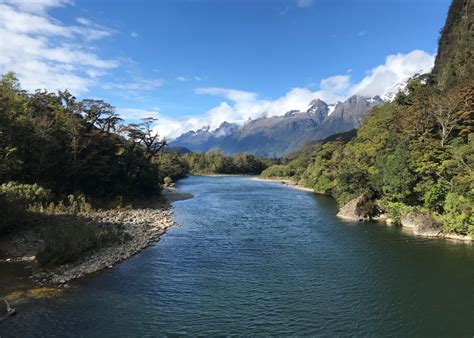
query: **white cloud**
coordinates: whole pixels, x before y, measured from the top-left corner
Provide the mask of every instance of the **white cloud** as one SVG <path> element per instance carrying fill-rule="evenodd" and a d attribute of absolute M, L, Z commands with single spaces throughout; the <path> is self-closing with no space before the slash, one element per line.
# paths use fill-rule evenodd
<path fill-rule="evenodd" d="M 20 80 L 23 87 L 27 90 L 34 90 L 38 88 L 54 91 L 60 89 L 68 89 L 76 95 L 86 91 L 95 83 L 97 78 L 101 76 L 109 69 L 117 67 L 119 62 L 115 60 L 107 60 L 90 51 L 91 40 L 103 38 L 112 34 L 113 30 L 96 24 L 85 18 L 77 18 L 76 21 L 82 26 L 67 26 L 47 15 L 48 8 L 70 4 L 69 1 L 52 0 L 30 1 L 22 1 L 0 0 L 0 74 L 13 70 Z"/>
<path fill-rule="evenodd" d="M 117 110 L 117 113 L 123 118 L 132 121 L 138 121 L 144 118 L 148 118 L 150 117 L 155 118 L 159 118 L 159 110 L 156 106 L 154 109 L 150 110 L 145 110 L 134 108 L 121 108 Z"/>
<path fill-rule="evenodd" d="M 71 5 L 73 1 L 69 0 L 1 0 L 0 3 L 4 3 L 12 5 L 16 7 L 22 11 L 27 12 L 40 14 L 44 14 L 49 8 L 56 7 L 62 7 L 66 5 Z"/>
<path fill-rule="evenodd" d="M 347 93 L 351 85 L 351 79 L 349 75 L 338 75 L 327 78 L 320 80 L 320 90 L 314 92 L 314 96 L 328 103 L 335 103 L 343 100 L 347 97 Z"/>
<path fill-rule="evenodd" d="M 420 50 L 416 50 L 406 54 L 391 55 L 386 58 L 385 63 L 370 70 L 364 78 L 358 82 L 354 83 L 350 74 L 332 76 L 321 80 L 317 91 L 312 91 L 306 88 L 293 88 L 280 97 L 273 100 L 260 99 L 257 93 L 233 89 L 213 87 L 196 89 L 196 94 L 217 96 L 226 99 L 201 116 L 175 118 L 160 114 L 160 119 L 156 128 L 160 134 L 170 138 L 174 138 L 187 131 L 200 129 L 204 126 L 208 126 L 212 129 L 217 128 L 223 121 L 238 123 L 244 123 L 250 119 L 254 119 L 263 116 L 280 116 L 291 110 L 306 110 L 311 101 L 318 98 L 330 104 L 341 101 L 354 94 L 371 97 L 377 95 L 382 95 L 415 74 L 429 72 L 434 62 L 434 56 Z"/>
<path fill-rule="evenodd" d="M 103 85 L 103 89 L 117 89 L 137 91 L 141 91 L 146 90 L 146 91 L 153 90 L 163 85 L 163 80 L 159 79 L 139 79 L 134 81 L 128 82 L 120 82 L 114 83 L 110 82 Z"/>
<path fill-rule="evenodd" d="M 434 60 L 435 56 L 420 50 L 415 50 L 407 54 L 399 54 L 387 56 L 385 63 L 374 68 L 360 82 L 353 86 L 351 93 L 366 96 L 384 95 L 388 91 L 402 83 L 406 82 L 407 79 L 418 73 L 425 73 L 430 71 L 434 64 Z"/>
<path fill-rule="evenodd" d="M 198 94 L 205 94 L 214 96 L 218 96 L 226 98 L 235 102 L 244 101 L 253 101 L 257 98 L 255 93 L 238 90 L 232 89 L 221 88 L 213 87 L 208 87 L 206 88 L 197 88 L 195 92 Z"/>
<path fill-rule="evenodd" d="M 311 7 L 312 6 L 314 1 L 312 0 L 297 0 L 296 2 L 298 7 L 303 8 Z"/>
<path fill-rule="evenodd" d="M 197 76 L 194 76 L 183 75 L 176 77 L 176 80 L 180 82 L 198 81 L 202 81 L 203 79 L 201 77 Z"/>

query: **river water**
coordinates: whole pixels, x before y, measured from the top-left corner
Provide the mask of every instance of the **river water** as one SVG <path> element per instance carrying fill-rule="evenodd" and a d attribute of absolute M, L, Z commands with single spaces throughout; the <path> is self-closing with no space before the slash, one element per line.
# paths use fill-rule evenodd
<path fill-rule="evenodd" d="M 174 203 L 174 218 L 181 226 L 170 229 L 157 244 L 112 269 L 78 281 L 60 297 L 28 301 L 17 306 L 18 315 L 0 323 L 0 337 L 56 336 L 121 337 L 168 335 L 274 335 L 439 336 L 474 336 L 474 246 L 411 236 L 398 228 L 375 223 L 359 223 L 343 222 L 335 217 L 337 206 L 331 198 L 289 188 L 277 183 L 254 181 L 247 177 L 191 177 L 180 181 L 178 186 L 181 191 L 193 193 L 195 198 Z"/>

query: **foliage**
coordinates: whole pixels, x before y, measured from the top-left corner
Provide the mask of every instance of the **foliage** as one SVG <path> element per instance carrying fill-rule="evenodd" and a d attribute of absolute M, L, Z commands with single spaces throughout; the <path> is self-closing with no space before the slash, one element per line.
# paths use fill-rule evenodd
<path fill-rule="evenodd" d="M 50 190 L 42 187 L 37 184 L 22 184 L 15 182 L 8 182 L 0 185 L 0 195 L 3 195 L 8 201 L 13 202 L 20 204 L 26 208 L 27 207 L 39 204 L 43 204 L 48 202 L 52 199 L 52 194 Z"/>
<path fill-rule="evenodd" d="M 26 222 L 28 218 L 28 209 L 35 206 L 40 206 L 44 205 L 50 201 L 52 196 L 51 191 L 36 184 L 31 185 L 16 183 L 18 182 L 9 182 L 4 184 L 0 185 L 0 213 L 3 217 L 0 217 L 0 234 Z"/>
<path fill-rule="evenodd" d="M 413 208 L 423 208 L 440 219 L 444 226 L 444 231 L 462 234 L 474 234 L 472 211 L 474 203 L 474 151 L 472 131 L 474 83 L 470 81 L 459 81 L 456 86 L 442 90 L 426 76 L 416 76 L 407 84 L 407 90 L 398 94 L 394 102 L 385 104 L 372 109 L 363 125 L 357 131 L 357 136 L 348 142 L 333 141 L 311 146 L 312 153 L 302 152 L 284 161 L 285 164 L 271 167 L 262 172 L 265 177 L 275 177 L 291 179 L 322 193 L 333 195 L 341 205 L 363 192 L 374 199 L 381 199 L 389 215 L 399 222 L 400 215 Z"/>
<path fill-rule="evenodd" d="M 32 94 L 22 91 L 13 73 L 8 73 L 0 80 L 0 183 L 16 181 L 28 184 L 36 183 L 49 189 L 56 195 L 64 195 L 80 193 L 96 197 L 107 197 L 121 195 L 128 197 L 148 196 L 159 193 L 159 167 L 151 160 L 165 145 L 151 129 L 152 120 L 146 119 L 140 124 L 124 125 L 112 106 L 100 100 L 83 100 L 79 102 L 68 92 L 51 93 L 39 90 Z"/>
<path fill-rule="evenodd" d="M 23 91 L 13 73 L 8 73 L 0 79 L 0 214 L 0 236 L 21 226 L 28 229 L 37 225 L 39 220 L 48 219 L 43 236 L 46 242 L 45 248 L 38 256 L 41 263 L 46 265 L 66 263 L 76 259 L 90 250 L 124 239 L 124 235 L 115 227 L 98 227 L 79 216 L 92 210 L 92 202 L 104 205 L 122 205 L 123 200 L 139 199 L 159 195 L 161 177 L 159 164 L 154 161 L 166 144 L 152 129 L 153 119 L 145 119 L 140 123 L 125 125 L 112 106 L 104 101 L 86 99 L 78 102 L 69 92 L 52 93 L 39 90 L 33 93 Z"/>
<path fill-rule="evenodd" d="M 243 174 L 247 175 L 254 174 L 259 174 L 272 163 L 270 160 L 250 154 L 241 153 L 234 156 L 227 156 L 220 152 L 208 152 L 206 153 L 189 153 L 182 156 L 182 158 L 187 164 L 191 174 Z"/>
<path fill-rule="evenodd" d="M 45 244 L 43 249 L 38 253 L 37 258 L 42 266 L 52 266 L 64 264 L 72 262 L 82 257 L 86 253 L 102 247 L 116 243 L 120 243 L 128 239 L 126 235 L 118 226 L 106 224 L 100 227 L 87 221 L 86 219 L 75 217 L 74 218 L 62 215 L 51 218 L 51 224 L 47 229 L 45 236 Z"/>
<path fill-rule="evenodd" d="M 163 182 L 166 177 L 168 177 L 174 181 L 175 181 L 185 177 L 189 172 L 189 165 L 187 161 L 183 157 L 177 153 L 173 152 L 164 152 L 154 157 L 153 161 L 159 166 L 160 170 L 160 178 Z"/>
<path fill-rule="evenodd" d="M 474 202 L 473 200 L 451 192 L 446 195 L 444 206 L 445 213 L 441 218 L 446 232 L 456 232 L 462 234 L 470 234 L 474 237 L 474 214 L 473 210 Z"/>

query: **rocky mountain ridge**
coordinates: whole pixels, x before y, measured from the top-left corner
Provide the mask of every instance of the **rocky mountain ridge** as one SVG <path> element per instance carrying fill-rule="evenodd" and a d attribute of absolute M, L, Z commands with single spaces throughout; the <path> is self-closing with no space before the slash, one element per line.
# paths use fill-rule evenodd
<path fill-rule="evenodd" d="M 227 122 L 223 122 L 217 129 L 212 130 L 208 127 L 204 127 L 198 130 L 185 133 L 169 143 L 172 146 L 184 147 L 193 151 L 205 152 L 212 150 L 220 150 L 227 154 L 246 152 L 269 157 L 279 157 L 294 151 L 305 142 L 323 139 L 331 135 L 356 128 L 362 123 L 362 119 L 372 107 L 384 102 L 379 96 L 370 98 L 355 95 L 335 105 L 330 105 L 319 99 L 311 101 L 306 111 L 292 110 L 281 116 L 263 117 L 251 120 L 242 125 Z"/>

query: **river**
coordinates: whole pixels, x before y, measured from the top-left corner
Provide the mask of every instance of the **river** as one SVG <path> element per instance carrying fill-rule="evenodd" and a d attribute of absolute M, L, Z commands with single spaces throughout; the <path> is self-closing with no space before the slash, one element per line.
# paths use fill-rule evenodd
<path fill-rule="evenodd" d="M 58 336 L 121 337 L 168 335 L 279 335 L 436 336 L 474 336 L 474 246 L 411 236 L 399 228 L 376 223 L 358 223 L 344 222 L 336 218 L 337 205 L 331 198 L 289 188 L 277 183 L 261 182 L 245 177 L 190 177 L 178 183 L 179 191 L 194 193 L 194 198 L 173 203 L 174 217 L 181 226 L 171 228 L 158 243 L 112 269 L 77 281 L 59 297 L 33 300 L 17 305 L 18 315 L 0 323 L 0 337 Z"/>

